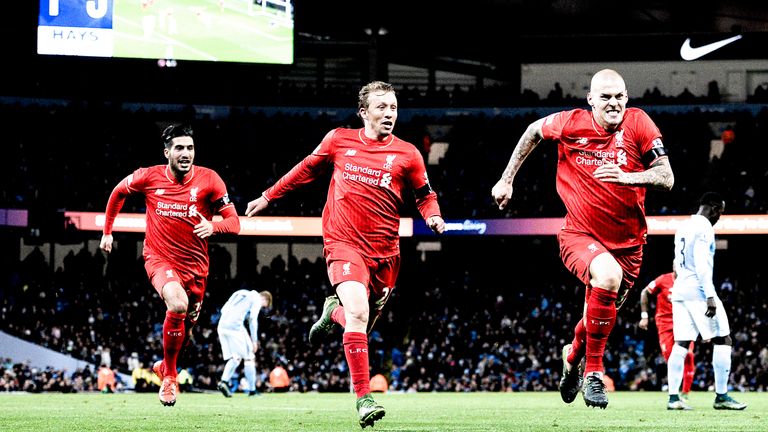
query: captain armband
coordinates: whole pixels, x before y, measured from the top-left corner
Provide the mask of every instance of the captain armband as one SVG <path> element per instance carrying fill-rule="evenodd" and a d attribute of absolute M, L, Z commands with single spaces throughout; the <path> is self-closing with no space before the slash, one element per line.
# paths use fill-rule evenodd
<path fill-rule="evenodd" d="M 426 183 L 425 185 L 419 188 L 414 190 L 414 194 L 417 199 L 423 198 L 427 196 L 431 193 L 433 192 L 433 191 L 429 183 Z"/>
<path fill-rule="evenodd" d="M 226 194 L 217 200 L 212 203 L 212 208 L 216 211 L 220 210 L 221 209 L 227 205 L 231 204 L 231 200 L 229 199 L 228 194 Z"/>
<path fill-rule="evenodd" d="M 653 161 L 662 156 L 667 156 L 667 150 L 663 147 L 654 147 L 642 156 L 642 161 L 645 166 L 649 166 Z"/>

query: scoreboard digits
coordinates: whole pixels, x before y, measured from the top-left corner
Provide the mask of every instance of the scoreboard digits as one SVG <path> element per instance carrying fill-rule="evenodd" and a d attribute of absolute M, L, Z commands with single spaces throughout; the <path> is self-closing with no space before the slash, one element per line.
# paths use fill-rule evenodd
<path fill-rule="evenodd" d="M 111 57 L 113 53 L 113 31 L 112 20 L 114 0 L 40 0 L 40 10 L 38 26 L 38 54 L 76 55 L 83 56 Z"/>

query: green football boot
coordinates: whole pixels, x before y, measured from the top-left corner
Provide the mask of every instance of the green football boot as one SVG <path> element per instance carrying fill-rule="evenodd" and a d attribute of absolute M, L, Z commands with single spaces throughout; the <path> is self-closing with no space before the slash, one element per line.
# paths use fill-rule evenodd
<path fill-rule="evenodd" d="M 370 393 L 369 393 L 357 399 L 356 406 L 359 416 L 359 423 L 362 429 L 368 426 L 373 426 L 375 421 L 379 420 L 385 416 L 385 409 L 376 403 Z"/>
<path fill-rule="evenodd" d="M 723 395 L 717 395 L 713 404 L 713 408 L 719 410 L 743 410 L 747 408 L 747 405 L 739 402 L 729 396 L 730 395 L 725 394 Z"/>
<path fill-rule="evenodd" d="M 335 294 L 326 298 L 323 305 L 323 310 L 320 317 L 312 326 L 307 337 L 311 345 L 316 345 L 332 331 L 334 323 L 331 319 L 331 314 L 336 307 L 340 305 L 339 299 Z"/>

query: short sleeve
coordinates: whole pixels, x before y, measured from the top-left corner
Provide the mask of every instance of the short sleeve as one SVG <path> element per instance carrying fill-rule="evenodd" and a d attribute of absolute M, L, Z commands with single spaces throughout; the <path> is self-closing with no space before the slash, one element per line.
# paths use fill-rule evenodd
<path fill-rule="evenodd" d="M 546 117 L 542 126 L 542 137 L 546 140 L 559 140 L 563 133 L 565 126 L 571 118 L 574 111 L 563 111 L 551 114 Z"/>

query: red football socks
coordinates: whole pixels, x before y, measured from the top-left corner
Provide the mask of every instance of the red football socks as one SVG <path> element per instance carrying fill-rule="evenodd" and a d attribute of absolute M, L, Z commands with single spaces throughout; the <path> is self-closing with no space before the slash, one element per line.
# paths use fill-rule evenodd
<path fill-rule="evenodd" d="M 173 312 L 167 311 L 163 326 L 164 374 L 167 376 L 177 376 L 177 372 L 176 365 L 178 356 L 184 342 L 186 332 L 184 322 L 186 315 Z"/>
<path fill-rule="evenodd" d="M 577 365 L 585 355 L 586 343 L 586 330 L 583 318 L 578 321 L 576 326 L 571 350 L 566 359 L 569 364 L 573 365 Z"/>
<path fill-rule="evenodd" d="M 342 328 L 346 328 L 346 324 L 345 311 L 343 306 L 337 306 L 333 311 L 331 314 L 331 320 L 336 323 L 340 325 Z"/>
<path fill-rule="evenodd" d="M 695 365 L 694 354 L 689 351 L 686 356 L 685 360 L 684 369 L 682 388 L 682 393 L 689 393 L 695 376 Z"/>
<path fill-rule="evenodd" d="M 595 287 L 594 286 L 587 304 L 585 328 L 586 328 L 586 358 L 585 375 L 594 372 L 603 373 L 603 357 L 607 340 L 615 324 L 617 313 L 615 303 L 618 293 Z"/>
<path fill-rule="evenodd" d="M 360 397 L 366 394 L 370 393 L 370 379 L 369 366 L 368 345 L 367 334 L 359 332 L 345 332 L 343 336 L 343 344 L 347 361 L 350 371 L 353 388 L 357 396 Z"/>

